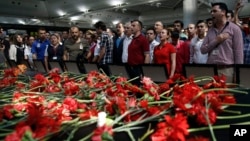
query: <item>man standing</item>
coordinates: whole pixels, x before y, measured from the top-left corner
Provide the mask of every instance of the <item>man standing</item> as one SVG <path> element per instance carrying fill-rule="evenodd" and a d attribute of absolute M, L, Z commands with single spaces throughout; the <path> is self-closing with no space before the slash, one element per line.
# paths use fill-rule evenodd
<path fill-rule="evenodd" d="M 179 39 L 184 41 L 188 39 L 188 36 L 187 35 L 183 33 L 183 29 L 184 25 L 182 21 L 178 20 L 177 20 L 175 21 L 174 22 L 174 31 L 178 32 L 179 34 Z"/>
<path fill-rule="evenodd" d="M 100 21 L 98 21 L 94 26 L 96 29 L 97 34 L 100 35 L 100 53 L 99 57 L 97 61 L 99 64 L 99 68 L 100 68 L 108 75 L 110 75 L 110 70 L 109 72 L 108 64 L 113 63 L 113 42 L 112 38 L 108 35 L 107 30 L 107 28 L 104 22 Z"/>
<path fill-rule="evenodd" d="M 128 58 L 129 72 L 130 78 L 139 77 L 143 74 L 142 73 L 140 66 L 142 64 L 147 64 L 150 62 L 149 49 L 149 43 L 146 38 L 142 35 L 141 31 L 143 26 L 142 27 L 142 22 L 138 20 L 135 20 L 131 22 L 132 32 L 134 35 L 133 39 L 128 48 Z M 140 79 L 136 79 L 134 82 L 135 84 L 140 85 Z"/>
<path fill-rule="evenodd" d="M 203 20 L 199 20 L 196 24 L 197 33 L 197 37 L 196 35 L 191 41 L 190 48 L 190 63 L 197 64 L 205 64 L 207 62 L 208 54 L 202 54 L 200 49 L 206 35 L 207 27 L 207 25 L 205 21 Z"/>
<path fill-rule="evenodd" d="M 156 21 L 154 25 L 154 29 L 156 33 L 156 41 L 159 42 L 160 42 L 160 40 L 159 36 L 164 27 L 163 23 L 160 21 Z"/>
<path fill-rule="evenodd" d="M 48 39 L 46 37 L 46 30 L 43 28 L 39 28 L 38 31 L 38 36 L 39 38 L 33 42 L 31 50 L 32 55 L 33 59 L 42 60 L 42 61 L 44 60 L 44 56 L 46 48 L 48 47 L 50 43 Z"/>
<path fill-rule="evenodd" d="M 65 60 L 69 60 L 76 61 L 80 55 L 81 54 L 85 51 L 87 47 L 88 49 L 88 46 L 87 41 L 81 38 L 80 37 L 80 31 L 78 27 L 76 26 L 72 26 L 70 29 L 70 31 L 71 37 L 64 42 L 65 53 L 64 51 Z"/>
<path fill-rule="evenodd" d="M 129 22 L 125 24 L 124 27 L 125 31 L 124 32 L 125 35 L 124 39 L 122 43 L 123 47 L 122 56 L 122 63 L 123 63 L 127 64 L 128 60 L 128 47 L 130 44 L 133 38 L 133 36 L 131 28 L 131 22 Z"/>
<path fill-rule="evenodd" d="M 225 75 L 227 78 L 227 82 L 233 82 L 234 78 L 234 69 L 233 64 L 242 64 L 243 62 L 243 44 L 242 33 L 239 27 L 233 23 L 228 21 L 226 16 L 228 11 L 227 5 L 224 3 L 219 2 L 217 3 L 213 3 L 211 13 L 214 25 L 214 26 L 210 28 L 205 38 L 201 48 L 201 51 L 203 54 L 208 53 L 208 57 L 207 64 L 217 64 L 218 66 L 218 73 L 221 74 Z"/>
<path fill-rule="evenodd" d="M 72 26 L 70 29 L 70 34 L 71 34 L 70 38 L 67 39 L 64 43 L 64 53 L 63 60 L 67 60 L 76 61 L 81 73 L 84 73 L 84 66 L 83 68 L 82 63 L 86 60 L 85 56 L 86 58 L 88 50 L 88 45 L 86 40 L 82 38 L 80 38 L 80 31 L 78 27 L 76 26 Z"/>
<path fill-rule="evenodd" d="M 159 41 L 158 43 L 155 39 L 156 35 L 156 32 L 153 27 L 151 27 L 147 29 L 146 33 L 146 37 L 149 42 L 150 57 L 150 63 L 152 63 L 154 51 L 155 46 L 159 45 Z"/>
<path fill-rule="evenodd" d="M 188 25 L 187 29 L 188 37 L 188 41 L 191 41 L 193 37 L 194 38 L 196 35 L 196 29 L 195 24 L 192 23 Z"/>
<path fill-rule="evenodd" d="M 122 43 L 125 36 L 124 35 L 124 27 L 122 23 L 118 23 L 117 25 L 116 23 L 116 27 L 117 37 L 116 35 L 113 39 L 114 43 L 113 48 L 113 60 L 114 64 L 122 64 L 122 59 L 121 55 L 122 57 L 123 46 L 122 46 L 123 44 Z"/>

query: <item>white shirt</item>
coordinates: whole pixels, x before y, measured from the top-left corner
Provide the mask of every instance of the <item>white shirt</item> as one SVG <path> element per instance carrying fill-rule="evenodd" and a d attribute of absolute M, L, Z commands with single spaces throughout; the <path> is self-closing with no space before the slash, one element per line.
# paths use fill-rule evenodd
<path fill-rule="evenodd" d="M 11 46 L 10 44 L 9 55 L 10 60 L 18 61 L 17 60 L 16 56 L 17 54 L 17 48 L 23 48 L 23 45 L 22 47 L 18 47 L 17 45 L 12 44 Z"/>
<path fill-rule="evenodd" d="M 28 60 L 31 61 L 32 61 L 32 58 L 31 47 L 26 45 L 24 51 L 24 55 L 27 56 L 28 56 Z"/>
<path fill-rule="evenodd" d="M 154 48 L 158 45 L 160 45 L 158 44 L 160 43 L 155 40 L 154 40 L 149 44 L 150 50 L 150 62 L 151 64 L 153 60 Z"/>
<path fill-rule="evenodd" d="M 197 35 L 196 37 L 192 38 L 190 46 L 190 63 L 203 64 L 205 64 L 206 63 L 208 58 L 208 54 L 202 54 L 200 50 L 201 46 L 203 42 L 204 38 L 203 39 L 199 39 Z"/>
<path fill-rule="evenodd" d="M 94 51 L 94 56 L 99 56 L 100 52 L 100 44 L 99 46 L 100 40 L 97 40 L 97 41 Z"/>
<path fill-rule="evenodd" d="M 133 38 L 132 39 L 132 35 L 129 37 L 126 36 L 123 41 L 123 48 L 122 57 L 122 61 L 123 63 L 127 63 L 128 57 L 128 47 L 131 42 Z"/>

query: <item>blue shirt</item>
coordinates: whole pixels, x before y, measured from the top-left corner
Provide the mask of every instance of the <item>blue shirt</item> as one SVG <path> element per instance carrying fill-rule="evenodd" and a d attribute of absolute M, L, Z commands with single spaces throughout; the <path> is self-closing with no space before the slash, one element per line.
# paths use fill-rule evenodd
<path fill-rule="evenodd" d="M 48 47 L 50 43 L 49 40 L 46 39 L 46 40 L 42 42 L 42 41 L 38 39 L 39 40 L 34 41 L 34 44 L 33 42 L 31 50 L 32 54 L 36 54 L 37 55 L 37 59 L 40 60 L 44 60 L 44 56 L 46 48 Z"/>

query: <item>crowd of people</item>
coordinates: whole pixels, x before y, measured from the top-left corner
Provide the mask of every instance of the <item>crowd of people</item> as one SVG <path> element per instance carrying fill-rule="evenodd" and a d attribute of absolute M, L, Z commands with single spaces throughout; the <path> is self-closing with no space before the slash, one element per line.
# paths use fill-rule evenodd
<path fill-rule="evenodd" d="M 38 37 L 28 36 L 24 36 L 16 33 L 9 41 L 5 40 L 2 35 L 4 29 L 0 28 L 1 42 L 1 56 L 0 61 L 3 55 L 6 60 L 14 60 L 17 64 L 21 64 L 23 60 L 28 60 L 31 65 L 33 59 L 43 60 L 47 71 L 51 69 L 48 62 L 55 60 L 61 62 L 63 68 L 63 61 L 68 60 L 76 61 L 81 71 L 84 69 L 80 63 L 83 62 L 97 63 L 100 68 L 109 76 L 108 64 L 126 65 L 128 71 L 131 78 L 143 75 L 139 65 L 143 64 L 165 64 L 170 78 L 176 73 L 182 74 L 182 68 L 183 64 L 191 63 L 196 64 L 218 64 L 219 74 L 224 74 L 230 82 L 234 82 L 234 64 L 250 64 L 250 49 L 249 20 L 240 24 L 238 16 L 239 9 L 243 6 L 238 3 L 234 12 L 230 11 L 225 3 L 218 2 L 212 4 L 211 11 L 211 18 L 204 20 L 199 20 L 194 23 L 189 23 L 186 29 L 181 19 L 174 21 L 173 26 L 166 26 L 160 21 L 156 21 L 154 25 L 144 30 L 143 23 L 139 20 L 134 20 L 130 22 L 116 24 L 115 30 L 108 28 L 103 21 L 99 21 L 93 25 L 96 30 L 88 30 L 84 33 L 76 26 L 70 27 L 69 31 L 64 31 L 60 33 L 49 34 L 44 28 L 38 28 Z M 134 82 L 139 84 L 139 78 Z"/>

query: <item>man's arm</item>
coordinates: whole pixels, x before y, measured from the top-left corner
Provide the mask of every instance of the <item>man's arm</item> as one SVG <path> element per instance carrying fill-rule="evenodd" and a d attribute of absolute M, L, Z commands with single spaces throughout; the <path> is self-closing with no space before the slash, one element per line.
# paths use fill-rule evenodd
<path fill-rule="evenodd" d="M 149 52 L 145 53 L 144 54 L 145 57 L 144 64 L 149 64 L 150 62 L 150 57 Z"/>
<path fill-rule="evenodd" d="M 233 38 L 233 44 L 232 44 L 234 59 L 234 63 L 237 64 L 243 64 L 243 59 L 244 61 L 243 57 L 244 57 L 243 53 L 243 49 L 244 47 L 242 33 L 239 27 L 237 27 L 234 29 Z"/>
<path fill-rule="evenodd" d="M 210 36 L 211 37 L 213 35 L 208 34 L 205 38 L 202 45 L 200 49 L 202 54 L 205 54 L 210 52 L 215 48 L 221 43 L 227 39 L 228 37 L 229 39 L 229 34 L 227 33 L 222 33 L 218 35 L 213 39 L 211 40 Z M 210 42 L 209 39 L 210 38 L 211 41 Z"/>
<path fill-rule="evenodd" d="M 69 54 L 67 50 L 65 48 L 63 56 L 63 60 L 69 60 Z"/>
<path fill-rule="evenodd" d="M 105 54 L 106 48 L 104 46 L 100 48 L 100 53 L 99 57 L 97 61 L 99 63 L 103 58 Z"/>
<path fill-rule="evenodd" d="M 32 56 L 33 59 L 37 59 L 37 57 L 36 44 L 34 43 L 33 42 L 31 50 Z"/>

